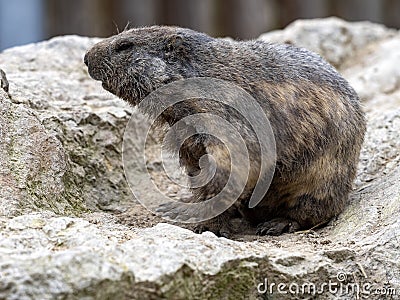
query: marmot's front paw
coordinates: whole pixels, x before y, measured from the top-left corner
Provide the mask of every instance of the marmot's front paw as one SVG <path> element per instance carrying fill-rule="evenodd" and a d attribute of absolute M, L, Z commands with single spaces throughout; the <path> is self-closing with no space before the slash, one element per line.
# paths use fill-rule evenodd
<path fill-rule="evenodd" d="M 258 225 L 256 233 L 259 235 L 271 235 L 275 236 L 280 235 L 284 233 L 292 233 L 299 230 L 301 228 L 300 227 L 299 223 L 295 221 L 282 218 L 276 218 Z"/>
<path fill-rule="evenodd" d="M 194 230 L 192 230 L 196 233 L 200 234 L 206 231 L 209 231 L 220 237 L 230 238 L 232 233 L 230 229 L 230 223 L 221 223 L 213 221 L 208 221 L 210 222 L 205 222 L 195 226 Z"/>

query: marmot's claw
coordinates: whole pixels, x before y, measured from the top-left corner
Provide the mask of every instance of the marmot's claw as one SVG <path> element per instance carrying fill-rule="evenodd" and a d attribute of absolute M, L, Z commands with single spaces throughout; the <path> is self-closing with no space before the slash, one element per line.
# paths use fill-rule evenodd
<path fill-rule="evenodd" d="M 225 228 L 223 227 L 219 229 L 213 228 L 206 225 L 197 225 L 193 230 L 195 233 L 200 234 L 204 232 L 209 231 L 213 233 L 217 236 L 219 237 L 223 237 L 229 239 L 231 236 L 231 232 Z"/>
<path fill-rule="evenodd" d="M 258 225 L 256 233 L 259 235 L 269 235 L 276 236 L 280 235 L 284 233 L 292 233 L 300 229 L 300 225 L 295 221 L 282 218 L 276 218 Z"/>
<path fill-rule="evenodd" d="M 200 234 L 206 231 L 210 231 L 209 230 L 206 226 L 202 225 L 197 225 L 193 230 L 195 233 Z"/>

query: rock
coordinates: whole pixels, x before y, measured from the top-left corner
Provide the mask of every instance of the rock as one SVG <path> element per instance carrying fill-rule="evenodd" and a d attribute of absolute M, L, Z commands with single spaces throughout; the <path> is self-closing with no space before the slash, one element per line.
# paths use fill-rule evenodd
<path fill-rule="evenodd" d="M 83 209 L 82 202 L 73 183 L 73 176 L 68 168 L 66 155 L 60 141 L 52 133 L 47 131 L 35 113 L 22 105 L 13 104 L 0 90 L 0 151 L 1 155 L 0 164 L 0 214 L 10 216 L 22 213 L 22 211 L 44 209 L 53 211 L 60 214 L 72 213 Z"/>
<path fill-rule="evenodd" d="M 344 65 L 343 69 L 343 73 L 358 93 L 360 97 L 365 104 L 365 108 L 367 112 L 376 113 L 380 114 L 381 110 L 389 111 L 400 107 L 400 69 L 397 67 L 400 63 L 400 52 L 395 50 L 400 47 L 400 42 L 399 33 L 394 36 L 388 38 L 377 44 L 373 43 L 361 50 L 358 55 Z"/>
<path fill-rule="evenodd" d="M 289 25 L 283 30 L 278 30 L 266 33 L 258 37 L 262 40 L 273 42 L 288 43 L 303 47 L 318 53 L 333 65 L 340 68 L 345 62 L 356 57 L 356 53 L 362 50 L 369 45 L 386 39 L 396 34 L 395 30 L 388 29 L 381 25 L 368 22 L 349 23 L 335 17 L 325 18 L 327 19 L 298 20 Z"/>
<path fill-rule="evenodd" d="M 368 117 L 368 130 L 360 158 L 359 169 L 350 205 L 343 214 L 323 228 L 276 237 L 237 236 L 234 240 L 219 238 L 208 232 L 198 235 L 189 230 L 174 225 L 163 223 L 135 201 L 124 178 L 121 151 L 124 129 L 131 115 L 135 121 L 135 137 L 142 138 L 145 118 L 102 89 L 98 83 L 90 79 L 82 60 L 85 50 L 98 40 L 74 36 L 60 37 L 44 42 L 7 50 L 0 54 L 0 69 L 5 71 L 9 84 L 9 95 L 0 88 L 0 299 L 185 299 L 297 299 L 312 298 L 325 299 L 384 298 L 376 289 L 394 299 L 400 295 L 400 117 L 400 80 L 397 65 L 400 36 L 397 31 L 369 23 L 349 23 L 333 18 L 318 20 L 298 21 L 282 31 L 264 34 L 261 39 L 298 44 L 318 52 L 339 68 L 361 96 Z M 155 156 L 148 155 L 150 170 L 156 176 L 161 165 Z M 150 146 L 157 143 L 157 137 L 150 136 Z M 321 292 L 313 297 L 314 288 Z M 358 295 L 354 290 L 355 286 L 360 288 Z"/>
<path fill-rule="evenodd" d="M 79 213 L 85 207 L 93 211 L 101 209 L 119 210 L 131 202 L 132 197 L 124 178 L 121 157 L 122 138 L 126 124 L 131 115 L 131 109 L 124 103 L 102 89 L 99 84 L 89 79 L 83 61 L 83 56 L 87 48 L 99 40 L 70 36 L 69 37 L 55 38 L 47 42 L 29 45 L 4 51 L 0 56 L 0 64 L 5 71 L 10 82 L 10 91 L 11 99 L 0 99 L 11 107 L 10 114 L 15 109 L 16 113 L 8 118 L 14 122 L 10 134 L 14 135 L 16 129 L 20 128 L 18 140 L 17 151 L 31 155 L 29 147 L 38 151 L 40 155 L 50 158 L 60 157 L 49 168 L 64 184 L 54 184 L 55 189 L 64 185 L 67 189 L 64 202 L 74 202 L 77 206 L 75 212 Z M 53 147 L 58 147 L 59 154 L 52 156 L 45 148 L 38 144 L 47 139 L 52 139 Z M 34 201 L 37 207 L 47 207 L 48 200 L 37 194 Z M 52 174 L 41 174 L 42 178 L 34 180 L 47 186 L 46 180 L 53 180 Z M 37 162 L 36 158 L 32 158 L 28 164 L 21 159 L 18 163 L 39 171 L 31 162 Z M 26 129 L 33 127 L 30 131 L 35 132 L 35 136 L 43 135 L 39 141 L 33 140 Z M 24 170 L 19 170 L 15 176 L 20 176 L 19 181 L 24 182 L 23 176 L 30 178 L 31 174 L 19 174 Z M 33 121 L 37 125 L 30 125 Z M 24 185 L 19 188 L 25 189 Z M 144 117 L 140 115 L 139 120 Z"/>

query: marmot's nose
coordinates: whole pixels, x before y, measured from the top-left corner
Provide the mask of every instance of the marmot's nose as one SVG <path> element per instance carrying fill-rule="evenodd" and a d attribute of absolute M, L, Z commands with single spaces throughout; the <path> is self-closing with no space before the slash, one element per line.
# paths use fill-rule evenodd
<path fill-rule="evenodd" d="M 84 62 L 88 67 L 88 52 L 87 52 L 84 57 Z"/>

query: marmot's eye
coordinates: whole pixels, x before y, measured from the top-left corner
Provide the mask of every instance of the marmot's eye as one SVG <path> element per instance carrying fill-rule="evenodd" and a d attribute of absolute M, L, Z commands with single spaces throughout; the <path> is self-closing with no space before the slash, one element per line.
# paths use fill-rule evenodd
<path fill-rule="evenodd" d="M 122 41 L 121 41 L 117 43 L 115 47 L 115 51 L 119 52 L 131 49 L 133 46 L 134 45 L 132 41 L 126 40 Z"/>
<path fill-rule="evenodd" d="M 175 51 L 174 50 L 174 49 L 173 45 L 169 44 L 167 44 L 165 49 L 167 53 Z"/>
<path fill-rule="evenodd" d="M 167 53 L 171 53 L 171 52 L 175 51 L 183 46 L 183 38 L 179 35 L 174 35 L 170 37 L 169 38 L 169 39 L 165 48 L 165 49 Z"/>

